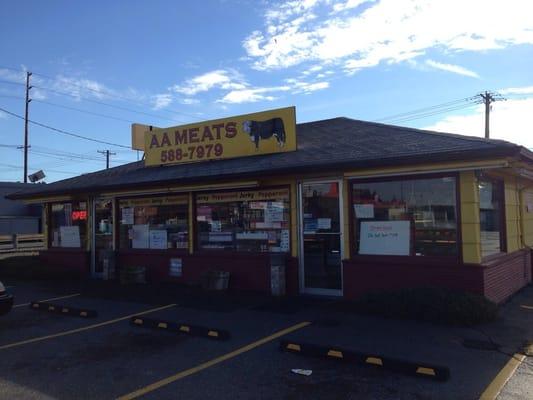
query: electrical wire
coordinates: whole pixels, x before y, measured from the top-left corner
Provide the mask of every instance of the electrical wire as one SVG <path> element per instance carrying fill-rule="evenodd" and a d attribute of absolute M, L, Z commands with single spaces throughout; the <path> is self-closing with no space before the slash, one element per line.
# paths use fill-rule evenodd
<path fill-rule="evenodd" d="M 478 106 L 478 103 L 469 103 L 471 104 L 462 105 L 434 111 L 423 114 L 416 114 L 410 117 L 401 118 L 391 121 L 387 123 L 401 123 L 431 116 L 450 112 L 469 108 Z"/>
<path fill-rule="evenodd" d="M 124 145 L 110 142 L 92 138 L 82 135 L 57 128 L 35 121 L 27 119 L 29 123 L 54 131 L 58 133 L 77 138 L 98 143 L 119 147 L 123 148 L 132 149 L 128 146 Z M 2 111 L 17 118 L 24 120 L 24 117 L 0 107 L 0 111 Z"/>
<path fill-rule="evenodd" d="M 411 111 L 393 115 L 377 119 L 376 122 L 380 122 L 390 120 L 396 120 L 411 117 L 417 116 L 417 115 L 449 108 L 449 107 L 458 105 L 465 102 L 470 103 L 476 99 L 475 95 L 474 97 L 471 97 L 455 100 L 448 102 L 435 105 L 413 110 Z"/>

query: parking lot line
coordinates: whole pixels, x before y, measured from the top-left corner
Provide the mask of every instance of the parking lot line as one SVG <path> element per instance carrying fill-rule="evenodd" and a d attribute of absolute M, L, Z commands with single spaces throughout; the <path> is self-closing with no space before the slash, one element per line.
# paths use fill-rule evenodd
<path fill-rule="evenodd" d="M 533 306 L 524 305 L 520 305 L 520 307 L 525 309 L 532 310 L 533 310 Z"/>
<path fill-rule="evenodd" d="M 132 314 L 127 315 L 122 317 L 83 327 L 66 331 L 61 332 L 54 334 L 43 336 L 21 341 L 8 344 L 0 346 L 0 350 L 3 350 L 24 345 L 42 341 L 73 334 L 93 329 L 112 324 L 125 320 L 127 320 L 134 316 L 138 315 L 142 315 L 158 311 L 172 307 L 176 306 L 176 303 L 167 305 Z"/>
<path fill-rule="evenodd" d="M 176 381 L 196 373 L 242 354 L 290 333 L 310 325 L 310 322 L 302 322 L 251 343 L 238 349 L 206 362 L 163 379 L 125 395 L 119 397 L 117 400 L 129 400 L 137 398 Z"/>
<path fill-rule="evenodd" d="M 38 302 L 45 302 L 57 300 L 70 298 L 75 297 L 80 295 L 80 293 L 74 293 L 76 294 L 72 294 L 58 297 L 46 299 L 44 300 L 38 300 Z M 13 306 L 13 308 L 28 306 L 32 303 L 27 302 L 29 303 L 18 304 Z"/>
<path fill-rule="evenodd" d="M 508 380 L 512 377 L 517 369 L 526 358 L 525 354 L 515 353 L 508 361 L 504 367 L 500 371 L 493 380 L 487 387 L 481 395 L 479 400 L 495 400 L 505 385 Z"/>

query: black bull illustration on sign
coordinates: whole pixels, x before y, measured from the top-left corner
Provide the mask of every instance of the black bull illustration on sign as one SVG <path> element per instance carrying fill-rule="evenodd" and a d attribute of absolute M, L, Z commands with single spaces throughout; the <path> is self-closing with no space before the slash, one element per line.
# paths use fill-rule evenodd
<path fill-rule="evenodd" d="M 264 121 L 259 121 L 247 120 L 243 122 L 243 130 L 250 135 L 251 141 L 255 143 L 256 150 L 258 150 L 260 140 L 268 139 L 272 137 L 276 138 L 277 142 L 280 147 L 284 146 L 286 139 L 284 124 L 282 118 L 274 118 Z"/>

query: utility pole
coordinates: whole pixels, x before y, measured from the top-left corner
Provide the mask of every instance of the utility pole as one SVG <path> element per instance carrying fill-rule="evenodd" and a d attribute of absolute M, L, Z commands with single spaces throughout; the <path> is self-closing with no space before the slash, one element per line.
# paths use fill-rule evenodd
<path fill-rule="evenodd" d="M 485 137 L 487 140 L 490 136 L 490 118 L 491 104 L 496 101 L 503 100 L 507 100 L 498 94 L 485 91 L 485 93 L 479 94 L 485 106 Z"/>
<path fill-rule="evenodd" d="M 28 71 L 26 73 L 26 90 L 25 113 L 25 120 L 24 143 L 24 180 L 23 178 L 24 183 L 27 183 L 28 175 L 28 121 L 29 103 L 32 101 L 29 97 L 29 92 L 32 87 L 29 83 L 32 73 Z"/>
<path fill-rule="evenodd" d="M 109 168 L 110 155 L 116 155 L 116 153 L 112 152 L 109 151 L 111 150 L 103 150 L 101 151 L 99 150 L 96 152 L 107 155 L 106 156 L 106 169 L 110 169 Z"/>

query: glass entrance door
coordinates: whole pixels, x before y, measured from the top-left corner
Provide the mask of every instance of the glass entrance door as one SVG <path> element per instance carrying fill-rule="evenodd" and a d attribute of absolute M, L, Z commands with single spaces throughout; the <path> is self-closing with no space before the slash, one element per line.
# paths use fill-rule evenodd
<path fill-rule="evenodd" d="M 302 291 L 306 293 L 337 295 L 342 295 L 342 259 L 343 251 L 342 232 L 341 181 L 320 182 L 300 183 L 300 257 L 302 277 Z"/>
<path fill-rule="evenodd" d="M 95 199 L 93 203 L 93 233 L 92 266 L 92 276 L 95 278 L 104 278 L 105 268 L 106 252 L 113 251 L 113 203 L 111 199 Z"/>

